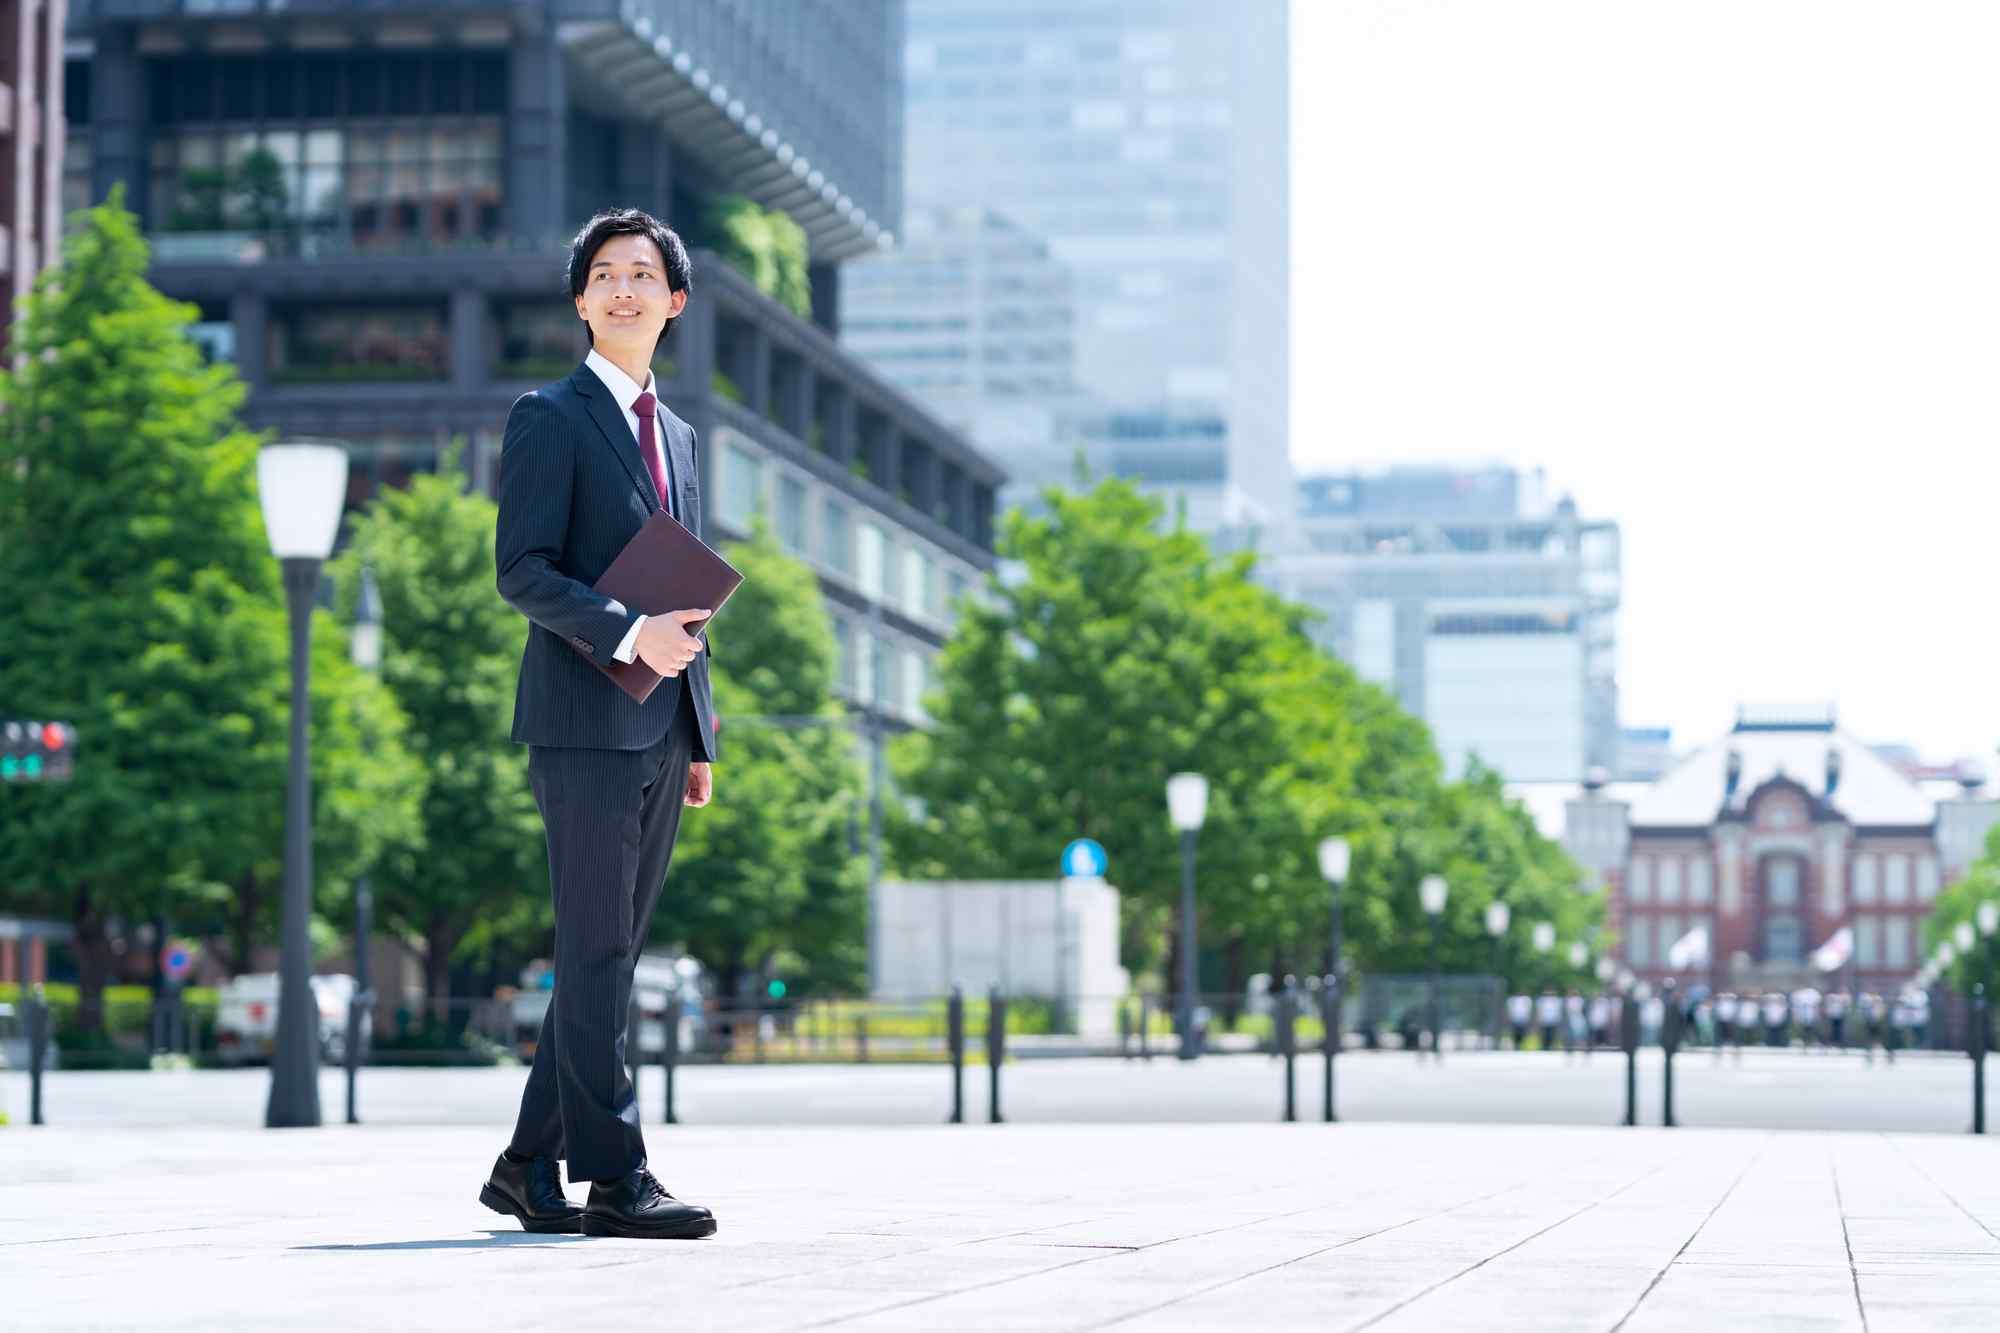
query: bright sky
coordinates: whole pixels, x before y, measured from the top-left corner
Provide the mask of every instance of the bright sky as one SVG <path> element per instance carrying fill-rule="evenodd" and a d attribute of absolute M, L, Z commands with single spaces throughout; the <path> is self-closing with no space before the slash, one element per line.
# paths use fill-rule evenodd
<path fill-rule="evenodd" d="M 1739 702 L 1837 701 L 1843 726 L 1869 740 L 1910 740 L 1935 759 L 1974 753 L 2000 771 L 2000 602 L 1994 561 L 2000 509 L 2000 6 L 1985 0 L 1661 0 L 1293 0 L 1293 458 L 1301 469 L 1484 458 L 1547 468 L 1553 485 L 1623 525 L 1622 713 L 1629 724 L 1673 725 L 1677 749 L 1725 731 Z"/>

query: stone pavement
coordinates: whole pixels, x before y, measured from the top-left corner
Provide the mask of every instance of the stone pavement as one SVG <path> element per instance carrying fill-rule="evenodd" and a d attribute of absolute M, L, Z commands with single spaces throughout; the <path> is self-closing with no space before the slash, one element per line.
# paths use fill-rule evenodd
<path fill-rule="evenodd" d="M 1236 1329 L 1261 1325 L 1350 1330 L 1991 1329 L 2000 1324 L 2000 1147 L 1975 1137 L 1529 1126 L 1069 1124 L 945 1127 L 648 1127 L 656 1164 L 670 1189 L 716 1209 L 719 1235 L 683 1243 L 529 1236 L 475 1202 L 503 1128 L 376 1126 L 292 1130 L 0 1128 L 0 1325 L 25 1329 L 427 1328 L 578 1326 L 708 1329 Z"/>

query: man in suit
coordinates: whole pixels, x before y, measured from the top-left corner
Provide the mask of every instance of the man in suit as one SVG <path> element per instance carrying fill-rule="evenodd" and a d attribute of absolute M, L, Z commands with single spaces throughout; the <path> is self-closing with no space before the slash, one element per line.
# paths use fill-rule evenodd
<path fill-rule="evenodd" d="M 666 876 L 683 806 L 705 806 L 711 797 L 714 736 L 706 648 L 685 626 L 709 615 L 697 607 L 648 618 L 591 588 L 652 512 L 664 507 L 699 536 L 701 513 L 693 431 L 659 401 L 649 362 L 690 296 L 691 266 L 680 237 L 646 213 L 621 208 L 592 217 L 572 244 L 567 276 L 576 312 L 589 328 L 590 355 L 571 376 L 522 397 L 512 407 L 503 442 L 495 552 L 498 590 L 530 623 L 520 670 L 511 739 L 528 745 L 530 783 L 545 825 L 555 913 L 555 984 L 511 1141 L 481 1192 L 481 1201 L 533 1231 L 668 1238 L 707 1236 L 717 1228 L 710 1210 L 672 1198 L 648 1170 L 635 1090 L 627 1073 L 627 1017 L 635 966 Z M 643 705 L 636 703 L 596 667 L 637 658 L 665 677 Z M 557 1167 L 565 1159 L 571 1183 L 590 1182 L 587 1204 L 580 1210 L 564 1196 Z"/>

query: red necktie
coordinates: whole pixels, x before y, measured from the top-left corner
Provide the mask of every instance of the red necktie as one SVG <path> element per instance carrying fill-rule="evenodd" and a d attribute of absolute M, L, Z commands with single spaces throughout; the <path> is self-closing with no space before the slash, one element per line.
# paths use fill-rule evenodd
<path fill-rule="evenodd" d="M 668 496 L 668 484 L 655 431 L 656 399 L 652 393 L 642 393 L 635 401 L 633 408 L 638 420 L 638 442 L 662 508 L 667 508 Z"/>

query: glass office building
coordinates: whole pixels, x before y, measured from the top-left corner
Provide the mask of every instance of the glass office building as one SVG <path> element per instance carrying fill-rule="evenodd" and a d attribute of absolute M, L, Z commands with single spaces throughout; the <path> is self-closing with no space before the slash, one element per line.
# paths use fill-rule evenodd
<path fill-rule="evenodd" d="M 1288 455 L 1288 15 L 1283 3 L 1225 6 L 1186 0 L 910 0 L 907 19 L 906 201 L 910 215 L 944 218 L 928 247 L 864 261 L 845 271 L 846 338 L 892 379 L 928 396 L 1009 464 L 1012 501 L 1071 478 L 1078 449 L 1095 471 L 1139 478 L 1185 505 L 1196 527 L 1275 547 L 1293 508 Z M 968 273 L 976 265 L 1060 265 L 1070 275 L 1065 327 L 1053 302 L 1023 302 Z M 1074 391 L 991 370 L 995 360 L 1043 355 L 1052 334 L 1069 334 Z M 1046 248 L 1046 259 L 1008 260 L 1017 243 L 992 220 Z M 956 352 L 969 330 L 982 342 Z"/>
<path fill-rule="evenodd" d="M 1591 767 L 1617 768 L 1620 750 L 1616 664 L 1620 573 L 1619 528 L 1613 522 L 1584 519 L 1568 497 L 1550 502 L 1539 474 L 1494 468 L 1400 468 L 1378 473 L 1308 477 L 1300 482 L 1299 546 L 1269 563 L 1272 586 L 1321 613 L 1314 635 L 1364 677 L 1389 689 L 1405 709 L 1427 722 L 1450 774 L 1460 775 L 1473 755 L 1512 783 L 1578 782 Z"/>
<path fill-rule="evenodd" d="M 961 435 L 836 344 L 840 265 L 891 245 L 902 215 L 903 13 L 897 0 L 457 0 L 448 4 L 331 0 L 291 5 L 231 0 L 74 0 L 67 29 L 65 204 L 81 208 L 122 185 L 153 246 L 152 281 L 201 312 L 191 332 L 213 357 L 234 361 L 248 388 L 248 424 L 343 442 L 352 458 L 350 503 L 438 466 L 447 445 L 462 439 L 472 483 L 490 490 L 507 411 L 521 394 L 571 371 L 586 347 L 563 277 L 570 238 L 589 214 L 613 204 L 646 207 L 692 238 L 716 201 L 736 196 L 795 222 L 808 243 L 809 312 L 781 303 L 707 250 L 695 251 L 695 296 L 654 362 L 664 400 L 696 429 L 710 515 L 721 537 L 744 536 L 760 510 L 787 545 L 817 568 L 843 649 L 842 680 L 849 695 L 913 722 L 932 656 L 949 630 L 951 597 L 991 567 L 992 515 L 1003 471 Z"/>

